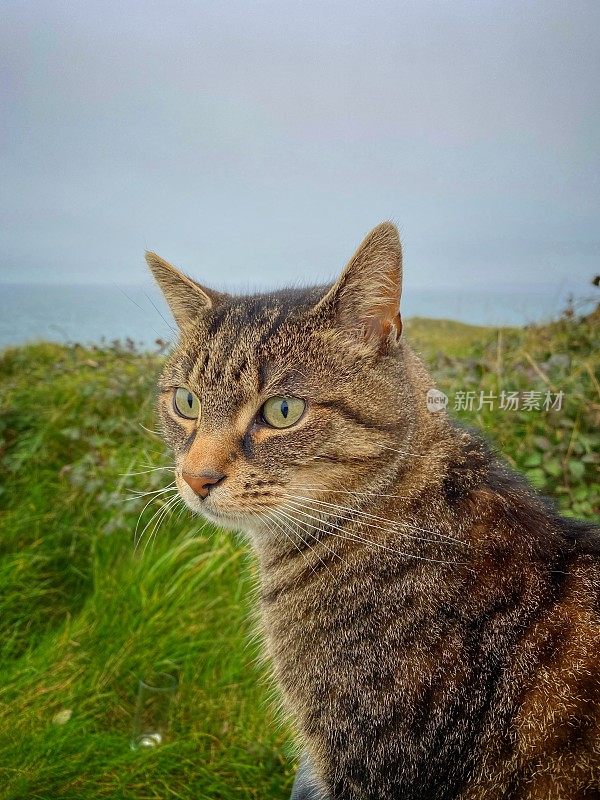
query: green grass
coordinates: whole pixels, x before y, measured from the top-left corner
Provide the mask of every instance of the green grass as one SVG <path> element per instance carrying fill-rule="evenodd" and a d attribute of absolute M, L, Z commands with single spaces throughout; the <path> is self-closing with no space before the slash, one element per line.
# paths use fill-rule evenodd
<path fill-rule="evenodd" d="M 128 490 L 151 491 L 167 484 L 164 471 L 125 475 L 169 463 L 158 437 L 141 427 L 153 429 L 153 383 L 161 359 L 114 349 L 99 350 L 41 344 L 4 351 L 0 363 L 0 799 L 145 798 L 287 798 L 293 777 L 294 763 L 290 732 L 277 719 L 264 668 L 260 666 L 251 618 L 254 563 L 238 540 L 205 527 L 186 513 L 167 518 L 150 546 L 133 551 L 133 530 L 145 503 Z M 541 329 L 498 331 L 453 323 L 412 320 L 406 330 L 432 368 L 440 388 L 452 396 L 456 390 L 545 389 L 548 384 L 566 393 L 562 412 L 462 412 L 465 421 L 484 428 L 505 455 L 568 512 L 592 519 L 598 514 L 599 336 L 593 325 L 568 319 Z M 138 678 L 157 665 L 177 674 L 180 685 L 169 742 L 153 751 L 131 751 L 129 745 Z M 142 515 L 143 526 L 161 506 L 160 494 Z M 72 716 L 61 725 L 54 716 L 68 709 Z"/>

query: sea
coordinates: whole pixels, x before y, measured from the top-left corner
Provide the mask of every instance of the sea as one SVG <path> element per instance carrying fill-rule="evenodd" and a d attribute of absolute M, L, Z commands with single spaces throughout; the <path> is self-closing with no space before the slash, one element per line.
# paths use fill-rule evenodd
<path fill-rule="evenodd" d="M 161 295 L 154 285 L 66 285 L 16 284 L 0 284 L 0 348 L 39 340 L 98 345 L 129 341 L 142 350 L 159 348 L 161 343 L 173 341 L 176 335 L 175 324 Z M 500 326 L 524 325 L 556 319 L 569 304 L 569 293 L 564 286 L 539 287 L 523 286 L 497 287 L 489 286 L 477 288 L 406 288 L 402 301 L 403 317 L 423 317 L 451 319 L 477 325 Z M 593 296 L 576 304 L 578 312 L 593 307 Z M 590 286 L 589 294 L 593 295 L 594 287 Z"/>

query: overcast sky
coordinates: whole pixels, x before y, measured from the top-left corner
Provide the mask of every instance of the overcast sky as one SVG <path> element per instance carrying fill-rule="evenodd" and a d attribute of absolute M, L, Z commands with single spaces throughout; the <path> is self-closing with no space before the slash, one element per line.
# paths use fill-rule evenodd
<path fill-rule="evenodd" d="M 600 1 L 450 0 L 443 2 L 203 2 L 25 2 L 3 2 L 0 36 L 2 127 L 0 281 L 136 282 L 144 277 L 143 249 L 153 249 L 205 282 L 226 288 L 319 280 L 335 275 L 371 226 L 389 217 L 398 223 L 404 240 L 406 282 L 416 287 L 587 282 L 600 268 Z"/>

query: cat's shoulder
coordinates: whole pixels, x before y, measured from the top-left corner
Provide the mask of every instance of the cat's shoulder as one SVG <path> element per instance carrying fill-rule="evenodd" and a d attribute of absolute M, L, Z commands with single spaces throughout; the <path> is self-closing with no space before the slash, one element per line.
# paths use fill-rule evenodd
<path fill-rule="evenodd" d="M 535 489 L 520 472 L 509 465 L 500 452 L 478 431 L 453 420 L 454 435 L 461 441 L 459 452 L 450 465 L 447 482 L 452 488 L 460 475 L 470 475 L 471 482 L 485 487 L 487 491 L 507 501 L 501 505 L 508 510 L 509 515 L 524 528 L 536 530 L 544 529 L 558 533 L 567 545 L 576 553 L 587 554 L 600 557 L 600 526 L 594 523 L 562 515 L 553 500 L 545 496 Z"/>

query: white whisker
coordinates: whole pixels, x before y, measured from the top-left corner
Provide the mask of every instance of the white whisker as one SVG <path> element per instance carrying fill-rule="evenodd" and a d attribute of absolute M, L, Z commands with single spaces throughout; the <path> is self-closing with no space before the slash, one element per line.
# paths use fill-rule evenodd
<path fill-rule="evenodd" d="M 130 497 L 120 499 L 116 501 L 120 503 L 131 502 L 142 500 L 146 497 L 153 495 L 155 495 L 150 499 L 150 503 L 154 499 L 156 499 L 162 494 L 169 491 L 178 491 L 175 486 L 170 486 L 156 493 L 152 492 L 136 494 Z"/>
<path fill-rule="evenodd" d="M 346 494 L 361 497 L 380 497 L 406 499 L 412 499 L 411 495 L 387 494 L 366 490 L 362 492 L 346 490 L 338 490 L 330 489 L 324 486 L 315 484 L 295 485 L 290 485 L 287 487 L 296 490 L 322 491 L 328 494 Z"/>
<path fill-rule="evenodd" d="M 308 561 L 306 555 L 299 546 L 293 537 L 293 531 L 289 533 L 290 528 L 286 525 L 284 528 L 284 521 L 280 518 L 276 518 L 272 516 L 273 510 L 266 512 L 268 517 L 280 532 L 284 534 L 289 541 L 291 541 L 313 572 L 316 574 L 313 566 Z"/>
<path fill-rule="evenodd" d="M 142 424 L 143 423 L 138 422 L 139 427 L 140 427 L 147 432 L 158 437 L 161 437 L 161 433 L 159 431 L 155 431 L 148 428 Z"/>
<path fill-rule="evenodd" d="M 136 498 L 148 496 L 153 495 L 158 495 L 175 487 L 175 480 L 167 486 L 161 489 L 150 491 L 144 491 L 129 489 L 125 489 L 128 493 L 136 495 Z M 131 499 L 136 499 L 134 498 L 128 498 Z"/>
<path fill-rule="evenodd" d="M 135 553 L 145 530 L 155 517 L 158 512 L 164 507 L 160 506 L 159 508 L 153 515 L 142 531 L 139 538 L 137 538 L 137 533 L 141 520 L 143 514 L 146 508 L 153 502 L 158 498 L 154 497 L 147 502 L 141 511 L 138 517 L 134 531 L 134 553 Z M 172 496 L 177 496 L 178 490 L 174 488 L 170 490 L 175 494 Z"/>
<path fill-rule="evenodd" d="M 170 514 L 177 502 L 181 500 L 181 497 L 177 495 L 169 499 L 161 509 L 162 513 L 159 515 L 150 535 L 148 536 L 142 555 L 144 555 L 148 546 L 154 539 L 161 525 Z"/>
<path fill-rule="evenodd" d="M 317 557 L 321 563 L 334 578 L 333 574 L 327 565 L 319 555 L 317 551 L 297 532 L 297 534 L 306 546 L 315 553 Z M 298 528 L 298 521 L 289 515 L 282 509 L 277 509 L 277 513 L 287 519 L 294 523 Z M 317 542 L 318 538 L 313 536 Z M 304 531 L 308 533 L 310 532 Z"/>
<path fill-rule="evenodd" d="M 173 327 L 170 323 L 165 317 L 149 295 L 145 291 L 144 294 L 145 296 L 160 316 L 163 321 L 171 331 L 174 336 L 177 337 L 178 333 Z"/>
<path fill-rule="evenodd" d="M 134 542 L 135 540 L 135 536 L 142 516 L 145 510 L 156 498 L 151 498 L 144 506 L 140 512 L 138 516 L 138 518 L 134 532 Z M 172 491 L 176 492 L 178 490 L 174 489 Z M 136 498 L 129 498 L 132 499 L 138 499 Z"/>
<path fill-rule="evenodd" d="M 348 531 L 338 526 L 334 525 L 330 521 L 325 522 L 322 518 L 313 516 L 299 507 L 295 507 L 293 511 L 311 519 L 327 524 L 327 528 L 315 527 L 316 530 L 355 542 L 374 546 L 397 555 L 413 558 L 418 560 L 449 565 L 460 565 L 464 562 L 449 561 L 421 556 L 408 552 L 394 549 L 373 540 Z M 334 530 L 339 531 L 339 533 L 334 533 Z M 362 522 L 356 521 L 360 524 Z"/>
<path fill-rule="evenodd" d="M 326 509 L 323 513 L 327 516 L 326 517 L 335 515 L 336 517 L 345 521 L 354 522 L 362 526 L 389 533 L 398 533 L 393 528 L 366 522 L 355 516 L 338 512 L 330 512 Z M 402 535 L 414 541 L 420 541 L 432 544 L 443 544 L 446 542 L 441 542 L 409 533 L 401 532 Z M 290 504 L 295 504 L 296 508 L 305 509 L 304 505 L 294 500 L 290 500 Z M 309 506 L 310 510 L 320 513 L 323 510 Z"/>
<path fill-rule="evenodd" d="M 125 473 L 119 473 L 119 476 L 124 477 L 134 476 L 146 474 L 159 471 L 163 471 L 174 472 L 174 467 L 153 467 L 153 468 Z"/>
<path fill-rule="evenodd" d="M 136 529 L 134 531 L 134 553 L 136 553 L 139 545 L 143 537 L 145 532 L 149 526 L 162 510 L 163 506 L 160 506 L 153 514 L 142 530 L 138 538 L 136 538 L 137 530 L 138 525 L 136 525 Z M 139 517 L 138 519 L 138 523 L 139 525 Z"/>
<path fill-rule="evenodd" d="M 468 544 L 441 532 L 423 528 L 399 521 L 381 517 L 364 512 L 356 508 L 343 506 L 339 504 L 334 504 L 299 495 L 291 495 L 287 494 L 286 497 L 296 500 L 306 501 L 327 508 L 339 509 L 359 515 L 363 517 L 385 523 L 389 525 L 399 526 L 423 533 L 437 536 L 459 545 L 468 547 Z"/>
<path fill-rule="evenodd" d="M 313 528 L 326 534 L 329 534 L 355 542 L 375 546 L 397 555 L 410 556 L 410 553 L 394 549 L 375 541 L 351 532 L 326 520 L 321 517 L 315 516 L 302 509 L 301 507 L 288 505 L 288 508 L 295 513 L 298 513 L 307 518 L 328 526 L 324 528 L 319 525 L 313 526 Z M 340 533 L 333 533 L 337 531 Z"/>

